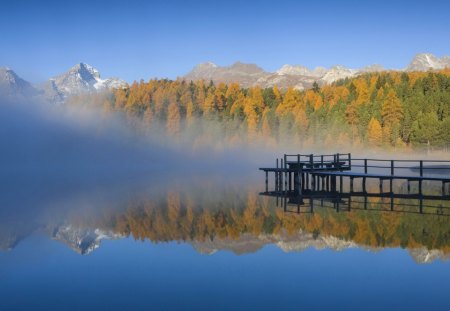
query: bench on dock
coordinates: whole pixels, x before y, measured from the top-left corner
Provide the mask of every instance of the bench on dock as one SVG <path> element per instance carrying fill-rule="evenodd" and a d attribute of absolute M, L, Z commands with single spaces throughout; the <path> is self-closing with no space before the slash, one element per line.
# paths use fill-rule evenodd
<path fill-rule="evenodd" d="M 348 163 L 345 161 L 332 161 L 316 162 L 310 163 L 312 162 L 304 162 L 306 161 L 300 162 L 288 161 L 286 164 L 290 170 L 298 171 L 299 170 L 307 170 L 313 169 L 317 170 L 318 169 L 320 170 L 327 169 L 325 170 L 347 168 Z"/>

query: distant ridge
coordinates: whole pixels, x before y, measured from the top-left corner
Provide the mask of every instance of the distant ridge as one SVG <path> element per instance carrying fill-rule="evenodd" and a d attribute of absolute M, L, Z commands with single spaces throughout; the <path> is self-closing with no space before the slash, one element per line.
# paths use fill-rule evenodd
<path fill-rule="evenodd" d="M 281 88 L 293 87 L 300 90 L 311 88 L 314 82 L 323 85 L 329 84 L 341 79 L 350 78 L 364 73 L 386 71 L 382 65 L 377 64 L 371 65 L 358 69 L 354 69 L 339 65 L 334 66 L 330 68 L 318 67 L 311 69 L 301 65 L 284 65 L 275 72 L 266 72 L 261 68 L 254 64 L 245 64 L 238 62 L 230 66 L 219 66 L 211 62 L 207 62 L 195 66 L 192 71 L 182 77 L 188 80 L 211 80 L 217 83 L 223 82 L 227 83 L 234 82 L 238 83 L 243 87 L 259 86 L 264 88 L 267 87 L 277 86 Z M 429 53 L 416 54 L 407 67 L 398 71 L 419 71 L 438 70 L 446 67 L 450 67 L 450 57 L 446 56 L 439 58 Z"/>

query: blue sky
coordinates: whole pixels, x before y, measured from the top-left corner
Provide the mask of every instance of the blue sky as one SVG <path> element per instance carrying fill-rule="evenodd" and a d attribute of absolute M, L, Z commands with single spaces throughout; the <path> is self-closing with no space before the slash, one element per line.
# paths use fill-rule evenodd
<path fill-rule="evenodd" d="M 175 78 L 186 73 L 199 62 L 212 61 L 220 65 L 228 65 L 238 60 L 257 64 L 271 72 L 286 64 L 301 64 L 310 67 L 340 64 L 351 67 L 359 67 L 378 62 L 388 68 L 403 68 L 417 52 L 431 52 L 438 56 L 450 55 L 450 26 L 449 21 L 450 1 L 352 1 L 348 0 L 332 1 L 290 1 L 286 0 L 268 1 L 177 1 L 173 0 L 157 1 L 33 1 L 15 0 L 0 3 L 0 66 L 8 66 L 26 79 L 37 82 L 65 71 L 78 62 L 86 62 L 99 69 L 104 77 L 117 76 L 129 81 L 159 77 Z"/>

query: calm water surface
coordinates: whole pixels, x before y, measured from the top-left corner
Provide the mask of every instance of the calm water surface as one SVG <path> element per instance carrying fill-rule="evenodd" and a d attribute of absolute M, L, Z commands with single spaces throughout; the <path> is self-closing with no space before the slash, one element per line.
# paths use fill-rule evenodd
<path fill-rule="evenodd" d="M 74 195 L 66 202 L 60 199 L 16 214 L 3 211 L 0 234 L 0 310 L 188 310 L 251 310 L 286 309 L 331 310 L 341 309 L 356 310 L 450 310 L 450 226 L 448 212 L 450 202 L 445 200 L 425 202 L 424 214 L 419 214 L 416 200 L 396 200 L 394 212 L 383 198 L 368 198 L 365 206 L 355 202 L 349 211 L 344 203 L 338 211 L 328 202 L 317 199 L 311 212 L 309 199 L 298 209 L 296 204 L 283 206 L 276 198 L 259 195 L 262 183 L 245 184 L 219 181 L 198 181 L 187 186 L 183 183 L 150 191 L 151 187 L 142 187 L 140 192 L 102 190 L 89 192 L 87 196 Z"/>

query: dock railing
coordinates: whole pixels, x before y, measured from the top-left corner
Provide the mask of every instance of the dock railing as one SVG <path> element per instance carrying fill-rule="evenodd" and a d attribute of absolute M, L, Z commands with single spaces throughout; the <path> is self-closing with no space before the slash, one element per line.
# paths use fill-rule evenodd
<path fill-rule="evenodd" d="M 435 173 L 444 170 L 448 170 L 450 174 L 450 160 L 406 160 L 402 159 L 390 160 L 385 159 L 361 158 L 357 158 L 353 160 L 352 168 L 360 168 L 366 174 L 374 173 L 383 170 L 392 176 L 393 176 L 399 173 L 398 170 L 409 170 L 412 174 L 416 170 L 420 177 L 423 177 L 425 173 Z"/>

